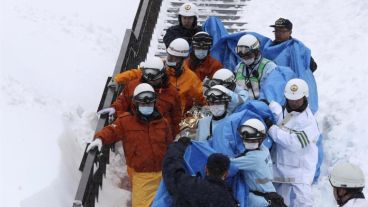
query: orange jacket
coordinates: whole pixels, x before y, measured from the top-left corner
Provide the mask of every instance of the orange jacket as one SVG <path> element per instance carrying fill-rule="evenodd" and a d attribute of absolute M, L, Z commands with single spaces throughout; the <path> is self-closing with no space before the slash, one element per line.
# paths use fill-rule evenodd
<path fill-rule="evenodd" d="M 128 83 L 129 81 L 134 80 L 142 77 L 142 73 L 141 69 L 131 69 L 126 71 L 125 71 L 116 75 L 114 78 L 115 82 L 121 85 L 124 85 Z"/>
<path fill-rule="evenodd" d="M 95 138 L 101 138 L 103 144 L 110 144 L 116 141 L 122 140 L 125 157 L 128 166 L 133 168 L 137 172 L 156 172 L 161 171 L 163 158 L 170 143 L 172 143 L 173 138 L 167 121 L 160 114 L 156 112 L 158 114 L 157 118 L 151 121 L 146 121 L 140 120 L 137 116 L 130 113 L 125 113 L 121 115 L 111 124 L 105 127 L 95 134 Z"/>
<path fill-rule="evenodd" d="M 175 72 L 173 68 L 167 68 L 167 73 L 169 77 L 169 83 L 174 86 L 177 90 L 179 94 L 181 102 L 182 112 L 183 113 L 188 110 L 193 106 L 193 101 L 199 105 L 205 105 L 205 100 L 202 93 L 202 82 L 197 76 L 187 65 L 183 65 L 183 70 L 182 74 L 178 77 L 175 76 Z M 130 81 L 141 77 L 142 73 L 140 69 L 132 69 L 119 74 L 114 77 L 115 81 L 120 84 L 125 84 Z"/>
<path fill-rule="evenodd" d="M 211 79 L 213 75 L 215 72 L 223 67 L 222 63 L 215 59 L 210 55 L 208 55 L 205 60 L 201 63 L 195 68 L 191 67 L 195 64 L 190 65 L 192 60 L 194 60 L 189 57 L 184 61 L 184 66 L 185 66 L 191 69 L 199 78 L 202 82 L 206 76 Z"/>
<path fill-rule="evenodd" d="M 181 105 L 183 113 L 192 108 L 193 104 L 204 105 L 205 105 L 205 99 L 203 95 L 202 88 L 202 83 L 201 81 L 194 72 L 189 69 L 188 66 L 184 65 L 182 74 L 178 77 L 175 76 L 175 71 L 173 68 L 169 68 L 168 67 L 167 72 L 169 76 L 169 82 L 178 90 L 181 101 Z"/>
<path fill-rule="evenodd" d="M 166 118 L 171 126 L 171 130 L 173 135 L 179 134 L 179 124 L 182 118 L 181 109 L 181 104 L 178 92 L 172 85 L 168 84 L 168 87 L 155 89 L 157 97 L 156 103 L 155 105 L 157 109 L 162 115 L 162 116 Z M 125 112 L 130 111 L 130 109 L 135 110 L 135 107 L 132 101 L 133 94 L 136 87 L 138 85 L 142 82 L 141 78 L 131 81 L 126 85 L 125 85 L 124 89 L 112 105 L 116 109 L 117 117 Z"/>

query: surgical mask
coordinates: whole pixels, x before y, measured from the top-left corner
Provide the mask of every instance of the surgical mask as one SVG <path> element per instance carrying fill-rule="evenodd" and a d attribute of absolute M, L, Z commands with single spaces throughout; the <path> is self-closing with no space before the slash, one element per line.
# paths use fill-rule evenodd
<path fill-rule="evenodd" d="M 246 149 L 249 150 L 254 150 L 258 148 L 259 147 L 259 143 L 253 143 L 247 142 L 243 142 L 245 146 Z"/>
<path fill-rule="evenodd" d="M 153 112 L 154 111 L 154 107 L 152 106 L 139 106 L 138 109 L 139 110 L 141 114 L 146 115 L 151 115 Z"/>
<path fill-rule="evenodd" d="M 225 105 L 223 104 L 221 105 L 211 105 L 209 106 L 209 110 L 210 110 L 213 116 L 217 117 L 222 116 L 225 112 Z"/>
<path fill-rule="evenodd" d="M 208 50 L 194 50 L 194 53 L 197 58 L 201 60 L 205 58 L 207 56 L 208 52 Z"/>
<path fill-rule="evenodd" d="M 174 67 L 176 66 L 176 62 L 172 62 L 166 61 L 167 66 L 175 68 Z"/>
<path fill-rule="evenodd" d="M 252 59 L 243 59 L 244 64 L 246 64 L 248 66 L 253 64 L 255 60 L 255 58 L 250 58 Z"/>

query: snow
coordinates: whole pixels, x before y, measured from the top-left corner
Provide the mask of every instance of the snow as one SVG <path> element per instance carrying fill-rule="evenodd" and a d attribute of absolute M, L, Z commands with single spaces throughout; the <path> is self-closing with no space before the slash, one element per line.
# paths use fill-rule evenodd
<path fill-rule="evenodd" d="M 35 0 L 0 0 L 0 114 L 0 189 L 0 206 L 14 207 L 55 206 L 70 206 L 75 194 L 80 175 L 77 170 L 86 142 L 92 137 L 97 119 L 95 113 L 107 76 L 111 75 L 119 52 L 125 29 L 131 27 L 139 1 L 133 0 L 89 1 L 85 0 L 75 1 L 69 0 L 59 1 Z M 293 37 L 301 40 L 312 49 L 312 55 L 319 66 L 315 74 L 319 90 L 320 106 L 318 121 L 325 138 L 325 157 L 320 182 L 313 187 L 316 206 L 335 206 L 327 176 L 332 166 L 341 160 L 348 160 L 361 166 L 368 180 L 368 164 L 365 160 L 365 152 L 368 147 L 368 142 L 364 140 L 367 132 L 365 123 L 368 123 L 368 98 L 365 93 L 368 86 L 368 66 L 362 62 L 367 58 L 365 50 L 368 46 L 368 11 L 368 1 L 354 0 L 302 0 L 298 1 L 280 0 L 259 0 L 247 2 L 244 18 L 248 23 L 247 29 L 272 37 L 272 28 L 268 27 L 279 17 L 289 18 L 294 24 Z M 112 156 L 114 165 L 109 169 L 101 196 L 100 206 L 125 206 L 130 195 L 122 180 L 126 173 L 120 169 L 125 165 L 119 154 Z M 156 29 L 155 38 L 161 34 Z"/>
<path fill-rule="evenodd" d="M 71 206 L 74 198 L 80 175 L 78 168 L 84 148 L 86 140 L 91 139 L 94 131 L 96 120 L 95 114 L 107 76 L 111 75 L 117 59 L 126 28 L 131 28 L 139 1 L 131 0 L 112 0 L 108 2 L 93 0 L 74 1 L 70 0 L 58 1 L 36 0 L 31 1 L 19 0 L 1 0 L 0 13 L 1 28 L 0 39 L 0 106 L 1 110 L 0 127 L 2 134 L 0 140 L 1 161 L 0 178 L 0 206 L 14 207 L 21 206 L 56 206 Z M 113 202 L 117 200 L 121 203 L 129 197 L 129 193 L 113 189 L 113 179 L 106 181 L 105 192 L 115 191 L 117 196 L 109 196 Z"/>

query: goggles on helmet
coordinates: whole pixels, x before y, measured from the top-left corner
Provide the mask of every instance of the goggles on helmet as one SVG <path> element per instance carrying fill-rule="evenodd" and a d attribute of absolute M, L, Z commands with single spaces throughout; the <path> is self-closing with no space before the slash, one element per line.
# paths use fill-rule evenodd
<path fill-rule="evenodd" d="M 238 56 L 242 58 L 251 56 L 255 51 L 255 50 L 250 48 L 246 46 L 238 46 L 236 47 L 236 51 L 238 55 Z"/>
<path fill-rule="evenodd" d="M 147 104 L 154 103 L 156 99 L 156 97 L 155 93 L 147 91 L 148 92 L 143 92 L 137 95 L 133 98 L 136 103 L 142 103 Z"/>
<path fill-rule="evenodd" d="M 227 103 L 231 101 L 231 97 L 226 94 L 223 92 L 217 89 L 208 89 L 204 94 L 208 103 L 217 104 L 223 103 Z"/>
<path fill-rule="evenodd" d="M 149 81 L 157 80 L 157 79 L 161 78 L 164 74 L 164 72 L 159 70 L 155 68 L 143 68 L 143 75 L 144 79 L 148 80 Z"/>
<path fill-rule="evenodd" d="M 266 136 L 266 134 L 261 132 L 254 128 L 250 126 L 241 126 L 238 131 L 243 140 L 255 140 L 264 139 Z"/>
<path fill-rule="evenodd" d="M 221 85 L 231 90 L 234 90 L 235 89 L 234 85 L 235 87 L 235 81 L 233 81 L 229 80 L 225 81 L 218 79 L 212 79 L 210 80 L 206 83 L 205 84 L 206 87 L 211 88 L 213 86 L 217 85 Z"/>

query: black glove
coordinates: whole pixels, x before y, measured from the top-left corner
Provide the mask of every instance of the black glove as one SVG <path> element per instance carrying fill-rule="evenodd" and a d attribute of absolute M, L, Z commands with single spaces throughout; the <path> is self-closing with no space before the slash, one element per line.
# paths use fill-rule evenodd
<path fill-rule="evenodd" d="M 188 137 L 183 137 L 179 138 L 177 142 L 185 146 L 185 147 L 191 144 L 191 139 Z"/>
<path fill-rule="evenodd" d="M 269 118 L 265 118 L 264 121 L 267 127 L 267 129 L 270 129 L 272 127 L 273 123 L 271 119 Z"/>
<path fill-rule="evenodd" d="M 287 207 L 284 202 L 283 197 L 278 194 L 275 192 L 269 192 L 271 193 L 266 193 L 265 199 L 268 201 L 271 201 L 271 206 L 274 207 Z"/>

